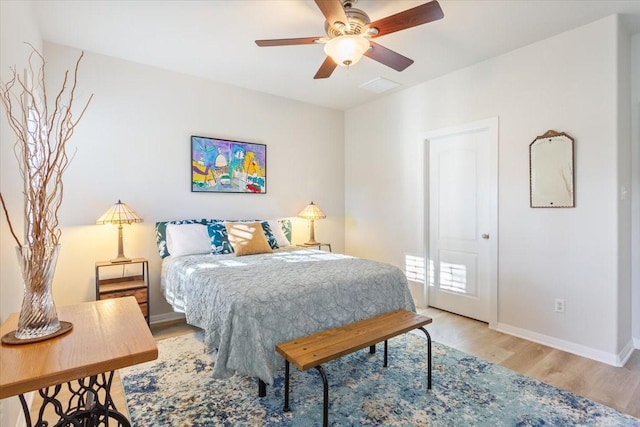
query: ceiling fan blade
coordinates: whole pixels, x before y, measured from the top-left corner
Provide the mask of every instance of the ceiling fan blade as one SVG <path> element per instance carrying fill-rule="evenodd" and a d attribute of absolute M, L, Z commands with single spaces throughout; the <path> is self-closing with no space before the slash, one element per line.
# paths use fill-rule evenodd
<path fill-rule="evenodd" d="M 298 45 L 313 44 L 320 40 L 324 38 L 319 36 L 317 37 L 296 38 L 282 39 L 256 40 L 255 42 L 258 46 L 263 47 L 277 46 L 292 45 Z"/>
<path fill-rule="evenodd" d="M 432 1 L 424 4 L 404 11 L 373 22 L 368 25 L 368 28 L 376 28 L 379 32 L 372 37 L 377 37 L 438 20 L 444 17 L 442 10 L 437 0 Z"/>
<path fill-rule="evenodd" d="M 346 25 L 348 22 L 348 20 L 342 4 L 341 0 L 315 0 L 317 5 L 325 17 L 326 21 L 332 26 L 335 26 L 336 21 Z"/>
<path fill-rule="evenodd" d="M 381 45 L 370 40 L 371 48 L 364 55 L 397 71 L 402 71 L 412 64 L 413 64 L 413 60 L 404 56 Z"/>
<path fill-rule="evenodd" d="M 338 65 L 328 56 L 327 56 L 321 66 L 318 70 L 314 76 L 314 79 L 322 79 L 330 77 L 332 73 Z"/>

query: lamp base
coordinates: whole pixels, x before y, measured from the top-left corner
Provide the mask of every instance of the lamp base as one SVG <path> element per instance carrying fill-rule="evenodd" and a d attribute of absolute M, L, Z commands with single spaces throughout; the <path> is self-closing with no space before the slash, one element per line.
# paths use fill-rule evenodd
<path fill-rule="evenodd" d="M 312 246 L 320 244 L 314 240 L 309 240 L 308 242 L 304 243 L 304 245 L 308 246 Z"/>
<path fill-rule="evenodd" d="M 112 263 L 127 263 L 132 261 L 131 259 L 126 257 L 124 254 L 123 250 L 122 223 L 120 223 L 118 229 L 118 254 L 116 258 L 109 261 Z"/>

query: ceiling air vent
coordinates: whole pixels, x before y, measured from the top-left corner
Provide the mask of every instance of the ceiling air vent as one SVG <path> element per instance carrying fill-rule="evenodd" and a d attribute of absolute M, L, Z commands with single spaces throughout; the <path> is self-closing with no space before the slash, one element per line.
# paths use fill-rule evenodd
<path fill-rule="evenodd" d="M 363 89 L 379 94 L 384 92 L 395 88 L 400 86 L 400 84 L 396 82 L 380 77 L 374 79 L 360 85 L 359 88 Z"/>

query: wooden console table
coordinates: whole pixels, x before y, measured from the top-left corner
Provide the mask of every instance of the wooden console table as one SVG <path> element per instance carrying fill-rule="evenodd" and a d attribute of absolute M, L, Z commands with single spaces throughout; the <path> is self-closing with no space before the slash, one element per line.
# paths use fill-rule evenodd
<path fill-rule="evenodd" d="M 64 335 L 44 341 L 27 344 L 12 345 L 2 344 L 0 348 L 0 399 L 18 395 L 29 427 L 48 425 L 40 419 L 32 425 L 24 393 L 37 390 L 43 399 L 40 418 L 48 404 L 54 406 L 60 419 L 56 425 L 81 425 L 85 426 L 114 425 L 129 427 L 130 423 L 115 407 L 111 398 L 110 389 L 114 371 L 120 368 L 156 359 L 159 352 L 153 337 L 134 297 L 126 297 L 58 307 L 58 318 L 73 323 L 72 331 Z M 19 313 L 12 313 L 0 328 L 0 336 L 16 329 Z M 65 382 L 72 395 L 66 406 L 55 398 Z"/>

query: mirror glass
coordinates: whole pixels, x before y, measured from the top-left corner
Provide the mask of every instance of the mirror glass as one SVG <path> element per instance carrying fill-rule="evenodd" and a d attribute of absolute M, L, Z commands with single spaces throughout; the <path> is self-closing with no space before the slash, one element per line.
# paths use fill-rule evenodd
<path fill-rule="evenodd" d="M 559 133 L 551 130 L 543 135 L 536 138 L 530 145 L 530 207 L 574 207 L 573 145 L 575 140 L 565 133 Z"/>

